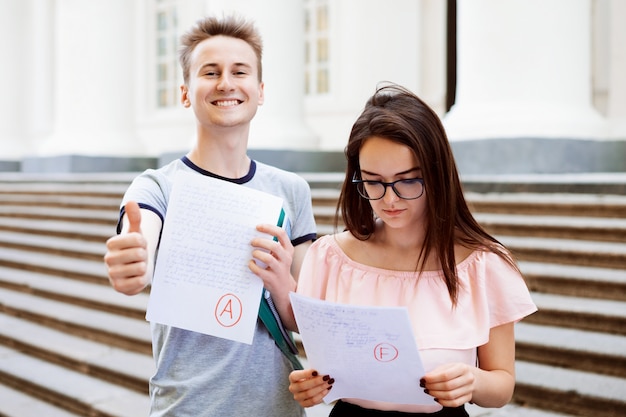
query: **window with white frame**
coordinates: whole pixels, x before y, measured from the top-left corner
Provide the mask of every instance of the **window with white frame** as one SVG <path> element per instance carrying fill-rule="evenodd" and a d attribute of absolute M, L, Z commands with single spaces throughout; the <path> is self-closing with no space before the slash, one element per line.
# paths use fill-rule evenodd
<path fill-rule="evenodd" d="M 179 70 L 178 58 L 179 36 L 177 12 L 178 0 L 155 0 L 155 38 L 156 42 L 155 47 L 155 67 L 156 107 L 161 109 L 173 107 L 178 104 L 179 92 Z"/>
<path fill-rule="evenodd" d="M 310 96 L 326 94 L 330 92 L 330 83 L 329 60 L 330 56 L 329 43 L 329 9 L 328 0 L 305 0 L 305 94 Z"/>

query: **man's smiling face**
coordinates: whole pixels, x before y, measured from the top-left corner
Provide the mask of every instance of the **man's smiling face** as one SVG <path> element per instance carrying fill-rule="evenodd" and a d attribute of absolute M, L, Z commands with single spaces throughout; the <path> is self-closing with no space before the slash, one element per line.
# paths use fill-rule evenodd
<path fill-rule="evenodd" d="M 187 107 L 191 106 L 194 110 L 199 123 L 208 128 L 213 127 L 232 127 L 249 124 L 264 99 L 263 83 L 258 80 L 258 68 L 257 57 L 249 44 L 240 39 L 223 36 L 215 36 L 200 42 L 194 50 L 191 59 L 189 80 L 188 84 L 181 87 L 182 94 L 181 101 Z"/>

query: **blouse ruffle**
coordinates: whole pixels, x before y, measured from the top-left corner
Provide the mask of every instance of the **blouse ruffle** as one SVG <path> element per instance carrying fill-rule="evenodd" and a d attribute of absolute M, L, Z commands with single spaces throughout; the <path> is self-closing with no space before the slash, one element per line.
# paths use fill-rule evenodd
<path fill-rule="evenodd" d="M 420 350 L 431 349 L 454 349 L 465 350 L 485 344 L 488 340 L 490 329 L 506 323 L 515 322 L 536 311 L 523 277 L 504 260 L 492 252 L 475 251 L 457 265 L 457 273 L 460 284 L 457 306 L 453 306 L 441 271 L 410 272 L 389 270 L 369 266 L 353 261 L 340 248 L 332 235 L 326 235 L 315 242 L 308 250 L 300 272 L 297 293 L 328 301 L 358 305 L 383 306 L 407 306 L 417 344 Z"/>

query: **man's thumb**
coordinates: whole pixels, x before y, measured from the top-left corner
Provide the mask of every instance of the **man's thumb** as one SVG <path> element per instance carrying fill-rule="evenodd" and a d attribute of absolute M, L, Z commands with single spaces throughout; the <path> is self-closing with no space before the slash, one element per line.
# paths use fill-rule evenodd
<path fill-rule="evenodd" d="M 132 201 L 128 201 L 125 206 L 125 212 L 127 216 L 127 219 L 129 223 L 129 227 L 128 232 L 136 232 L 141 233 L 141 214 L 139 206 L 136 202 Z"/>

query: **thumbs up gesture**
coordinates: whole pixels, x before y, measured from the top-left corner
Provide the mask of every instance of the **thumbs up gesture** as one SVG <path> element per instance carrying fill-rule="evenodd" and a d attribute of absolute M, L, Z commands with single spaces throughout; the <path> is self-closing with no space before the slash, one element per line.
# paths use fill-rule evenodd
<path fill-rule="evenodd" d="M 106 245 L 107 251 L 104 257 L 110 283 L 116 291 L 129 295 L 133 295 L 142 291 L 150 282 L 151 269 L 149 263 L 148 241 L 142 232 L 142 214 L 138 204 L 134 202 L 128 202 L 125 206 L 125 227 L 122 233 L 107 240 Z"/>
<path fill-rule="evenodd" d="M 125 210 L 127 218 L 129 224 L 128 233 L 141 233 L 141 212 L 138 204 L 133 201 L 129 201 L 125 206 Z"/>

